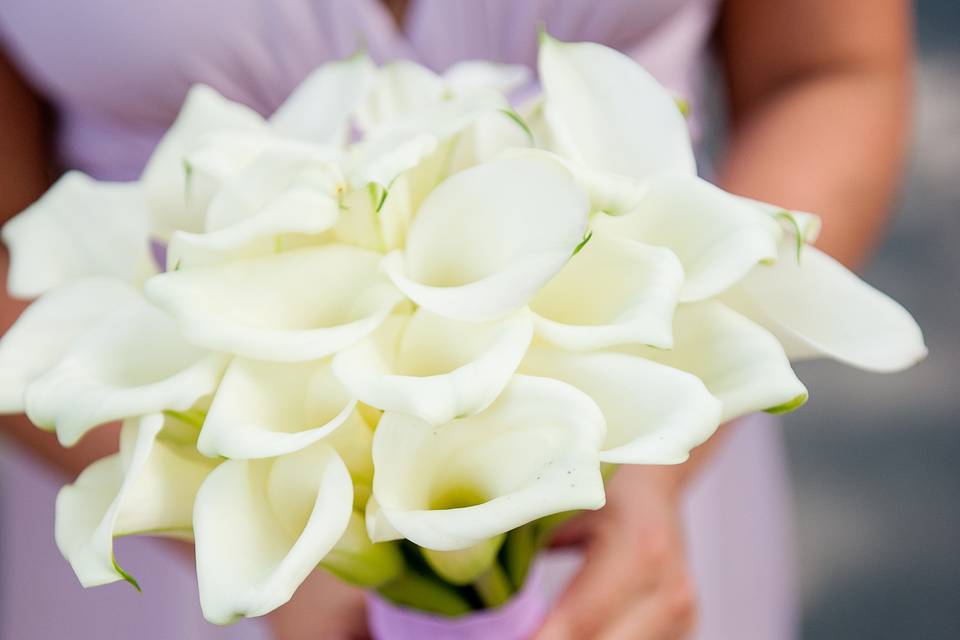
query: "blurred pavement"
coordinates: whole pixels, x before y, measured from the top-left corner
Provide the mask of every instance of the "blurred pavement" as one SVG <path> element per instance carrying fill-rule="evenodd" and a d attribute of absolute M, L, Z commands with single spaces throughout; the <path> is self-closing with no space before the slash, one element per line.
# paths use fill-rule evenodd
<path fill-rule="evenodd" d="M 918 73 L 915 141 L 906 185 L 887 239 L 864 275 L 865 279 L 904 304 L 919 320 L 931 352 L 929 359 L 911 372 L 888 377 L 850 370 L 830 363 L 808 363 L 797 368 L 812 394 L 806 407 L 787 417 L 785 427 L 793 470 L 804 608 L 804 639 L 938 640 L 960 638 L 960 0 L 921 0 L 918 4 L 918 41 L 921 57 Z"/>

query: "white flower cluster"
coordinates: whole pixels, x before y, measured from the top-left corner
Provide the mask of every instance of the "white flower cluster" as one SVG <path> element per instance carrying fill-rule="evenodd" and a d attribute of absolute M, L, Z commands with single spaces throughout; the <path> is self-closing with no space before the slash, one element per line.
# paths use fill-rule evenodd
<path fill-rule="evenodd" d="M 202 610 L 213 623 L 264 614 L 284 603 L 318 564 L 363 585 L 381 585 L 403 561 L 393 541 L 405 539 L 436 555 L 470 548 L 489 561 L 505 533 L 541 517 L 605 504 L 601 464 L 679 464 L 724 421 L 758 410 L 789 411 L 807 399 L 788 359 L 825 355 L 862 368 L 890 372 L 912 365 L 926 353 L 920 331 L 907 312 L 811 246 L 817 218 L 733 196 L 698 178 L 686 123 L 673 98 L 628 57 L 596 44 L 566 44 L 544 37 L 538 62 L 543 94 L 515 112 L 503 94 L 528 80 L 522 69 L 481 63 L 459 64 L 442 77 L 407 61 L 376 68 L 362 55 L 318 68 L 269 119 L 202 86 L 195 87 L 137 183 L 103 183 L 72 172 L 2 231 L 11 252 L 10 291 L 19 297 L 40 297 L 0 341 L 0 411 L 21 412 L 69 447 L 97 425 L 124 420 L 119 453 L 92 464 L 57 499 L 56 542 L 85 586 L 130 579 L 113 558 L 112 540 L 130 534 L 167 534 L 195 539 Z M 165 270 L 151 258 L 150 244 L 165 251 Z"/>

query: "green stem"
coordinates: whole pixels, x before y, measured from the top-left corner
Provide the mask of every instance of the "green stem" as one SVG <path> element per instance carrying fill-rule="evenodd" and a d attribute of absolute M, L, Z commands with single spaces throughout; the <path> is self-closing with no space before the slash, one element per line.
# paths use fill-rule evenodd
<path fill-rule="evenodd" d="M 509 577 L 499 562 L 496 562 L 472 584 L 474 588 L 486 608 L 494 608 L 500 606 L 508 600 L 513 592 Z"/>
<path fill-rule="evenodd" d="M 471 605 L 455 589 L 440 581 L 409 570 L 381 587 L 377 590 L 383 597 L 399 605 L 448 616 L 456 616 L 463 615 L 471 611 Z"/>
<path fill-rule="evenodd" d="M 508 535 L 504 550 L 504 557 L 507 573 L 515 589 L 519 590 L 524 583 L 537 549 L 537 535 L 535 523 L 529 523 L 511 531 Z"/>

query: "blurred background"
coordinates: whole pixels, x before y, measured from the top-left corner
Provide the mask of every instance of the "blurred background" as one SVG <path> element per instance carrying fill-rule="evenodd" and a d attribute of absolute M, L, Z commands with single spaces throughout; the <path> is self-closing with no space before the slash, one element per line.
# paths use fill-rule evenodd
<path fill-rule="evenodd" d="M 808 363 L 797 368 L 811 395 L 807 406 L 785 418 L 793 475 L 804 610 L 803 637 L 812 640 L 861 638 L 927 640 L 960 638 L 960 0 L 920 0 L 917 4 L 917 40 L 920 57 L 916 80 L 917 96 L 914 143 L 903 192 L 885 242 L 864 273 L 864 278 L 909 308 L 925 332 L 931 356 L 916 369 L 894 376 L 871 375 L 827 363 Z"/>

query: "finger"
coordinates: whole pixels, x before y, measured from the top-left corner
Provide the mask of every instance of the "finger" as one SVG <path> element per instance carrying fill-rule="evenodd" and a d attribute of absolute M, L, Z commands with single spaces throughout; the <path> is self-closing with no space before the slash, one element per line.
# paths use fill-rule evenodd
<path fill-rule="evenodd" d="M 604 621 L 613 616 L 628 600 L 638 597 L 638 587 L 633 572 L 634 564 L 626 557 L 631 543 L 620 535 L 613 533 L 590 541 L 583 566 L 565 590 L 537 636 L 537 640 L 569 640 L 592 637 L 602 628 Z"/>
<path fill-rule="evenodd" d="M 553 548 L 559 548 L 585 545 L 596 526 L 592 523 L 597 514 L 590 512 L 585 514 L 581 514 L 560 525 L 550 537 L 549 547 Z"/>
<path fill-rule="evenodd" d="M 271 613 L 268 618 L 275 638 L 279 640 L 360 640 L 370 637 L 367 627 L 363 591 L 346 585 L 325 572 L 319 570 L 313 572 L 296 592 L 290 602 Z"/>
<path fill-rule="evenodd" d="M 690 637 L 696 626 L 696 614 L 695 597 L 692 589 L 681 579 L 659 589 L 622 613 L 606 626 L 602 634 L 598 636 L 599 640 L 633 640 L 637 638 L 648 640 L 683 640 Z"/>

